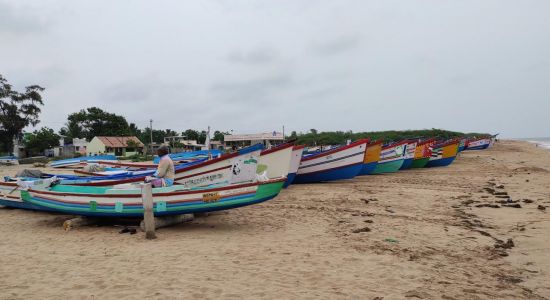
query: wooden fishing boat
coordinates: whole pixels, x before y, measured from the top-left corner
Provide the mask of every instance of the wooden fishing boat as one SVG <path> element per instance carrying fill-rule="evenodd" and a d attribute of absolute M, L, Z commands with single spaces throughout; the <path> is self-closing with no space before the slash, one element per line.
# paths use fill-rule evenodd
<path fill-rule="evenodd" d="M 426 167 L 434 167 L 447 166 L 451 164 L 455 159 L 458 153 L 459 140 L 452 140 L 445 142 L 439 143 L 432 146 L 432 154 L 429 161 L 426 165 Z"/>
<path fill-rule="evenodd" d="M 237 151 L 232 153 L 225 154 L 217 158 L 190 164 L 183 167 L 176 166 L 175 175 L 175 183 L 191 187 L 201 186 L 224 183 L 229 184 L 232 172 L 243 174 L 250 171 L 252 162 L 254 165 L 254 172 L 258 162 L 258 158 L 263 147 L 260 143 Z M 118 177 L 110 179 L 98 180 L 97 179 L 87 182 L 85 177 L 78 181 L 74 185 L 87 186 L 109 186 L 139 182 L 144 182 L 146 175 L 151 175 L 154 170 L 150 170 L 150 174 L 139 175 L 120 178 Z M 64 184 L 73 185 L 72 183 L 64 182 Z"/>
<path fill-rule="evenodd" d="M 143 216 L 143 210 L 141 188 L 137 186 L 122 188 L 100 187 L 87 187 L 60 185 L 56 185 L 50 188 L 32 188 L 27 191 L 20 191 L 23 202 L 44 210 L 55 211 L 68 214 L 99 217 L 138 217 Z M 284 184 L 286 177 L 271 180 L 215 187 L 186 189 L 181 186 L 173 186 L 153 189 L 154 214 L 158 216 L 205 212 L 230 209 L 259 203 L 276 197 Z"/>
<path fill-rule="evenodd" d="M 401 167 L 404 161 L 404 157 L 407 143 L 407 141 L 403 141 L 395 143 L 382 147 L 381 156 L 380 160 L 375 169 L 371 174 L 377 174 L 397 172 Z"/>
<path fill-rule="evenodd" d="M 286 143 L 264 150 L 260 153 L 257 169 L 254 171 L 260 176 L 270 178 L 287 177 L 289 173 L 290 169 L 290 164 L 294 145 L 294 141 L 289 143 Z"/>
<path fill-rule="evenodd" d="M 428 139 L 417 143 L 417 146 L 415 151 L 415 155 L 413 161 L 411 165 L 411 168 L 424 168 L 427 164 L 431 158 L 432 150 L 431 146 L 435 143 L 435 139 Z"/>
<path fill-rule="evenodd" d="M 221 151 L 216 149 L 212 149 L 210 150 L 200 150 L 187 152 L 173 153 L 169 154 L 169 156 L 175 164 L 176 162 L 197 159 L 206 159 L 219 156 L 223 154 L 222 153 Z M 160 160 L 158 156 L 154 156 L 153 163 L 157 165 Z"/>
<path fill-rule="evenodd" d="M 358 175 L 363 166 L 363 162 L 368 141 L 367 139 L 363 139 L 350 144 L 326 151 L 302 157 L 294 183 L 312 183 L 345 179 L 350 179 Z"/>
<path fill-rule="evenodd" d="M 482 150 L 486 149 L 491 145 L 492 141 L 492 139 L 490 138 L 475 138 L 477 139 L 472 139 L 467 142 L 466 147 L 464 150 Z"/>
<path fill-rule="evenodd" d="M 459 153 L 463 151 L 464 150 L 465 150 L 467 143 L 468 139 L 467 138 L 464 138 L 460 139 L 460 141 L 458 151 Z"/>
<path fill-rule="evenodd" d="M 27 209 L 25 210 L 52 211 L 49 209 L 45 208 L 31 204 L 22 200 L 21 195 L 21 190 L 19 187 L 17 182 L 0 182 L 0 206 L 4 206 L 14 208 Z M 26 186 L 37 185 L 49 186 L 52 182 L 56 180 L 54 177 L 49 179 L 43 179 L 26 182 Z"/>
<path fill-rule="evenodd" d="M 51 162 L 49 166 L 55 168 L 82 167 L 84 165 L 80 164 L 86 162 L 89 163 L 97 163 L 101 161 L 109 161 L 116 160 L 116 157 L 113 155 L 101 155 L 97 156 L 86 156 L 75 158 L 60 160 Z"/>
<path fill-rule="evenodd" d="M 404 159 L 402 166 L 401 165 L 400 170 L 403 170 L 410 169 L 414 160 L 414 157 L 416 152 L 417 142 L 415 141 L 408 141 L 405 152 Z"/>
<path fill-rule="evenodd" d="M 284 183 L 289 170 L 293 144 L 284 144 L 261 152 L 262 146 L 258 145 L 244 149 L 220 159 L 214 159 L 190 168 L 187 173 L 180 174 L 180 180 L 193 180 L 183 183 L 176 181 L 176 185 L 169 187 L 154 190 L 162 193 L 170 193 L 174 191 L 200 191 L 213 188 L 225 190 L 225 187 L 239 191 L 235 186 L 239 186 L 247 189 L 240 189 L 250 191 L 255 188 L 250 184 L 256 182 L 270 182 L 274 180 L 280 183 L 281 188 Z M 129 189 L 135 189 L 135 182 L 144 181 L 143 175 L 134 178 L 116 179 L 104 181 L 88 182 L 73 180 L 74 185 L 57 185 L 53 187 L 53 191 L 77 191 L 82 194 L 89 193 L 93 194 L 103 190 L 109 194 L 116 194 Z M 0 188 L 6 193 L 0 194 L 0 204 L 15 207 L 30 209 L 46 209 L 59 211 L 59 209 L 51 208 L 46 205 L 38 205 L 34 202 L 25 202 L 16 194 L 12 194 L 17 186 L 15 182 L 9 182 L 0 184 Z M 217 208 L 201 205 L 196 208 L 190 207 L 196 212 L 230 208 L 268 200 L 263 196 L 258 196 L 249 197 L 243 202 L 228 202 Z M 266 187 L 261 187 L 258 191 L 265 191 Z M 258 177 L 258 167 L 262 167 Z M 176 210 L 180 213 L 186 213 L 186 211 Z M 69 179 L 62 179 L 66 183 Z M 41 189 L 30 189 L 37 191 Z M 39 180 L 29 182 L 39 182 Z"/>
<path fill-rule="evenodd" d="M 367 175 L 372 173 L 375 169 L 380 159 L 382 148 L 382 141 L 377 141 L 367 144 L 366 150 L 362 168 L 358 175 Z"/>
<path fill-rule="evenodd" d="M 297 145 L 293 147 L 288 176 L 283 188 L 287 188 L 294 180 L 296 176 L 302 157 L 302 156 L 305 146 L 301 145 Z"/>

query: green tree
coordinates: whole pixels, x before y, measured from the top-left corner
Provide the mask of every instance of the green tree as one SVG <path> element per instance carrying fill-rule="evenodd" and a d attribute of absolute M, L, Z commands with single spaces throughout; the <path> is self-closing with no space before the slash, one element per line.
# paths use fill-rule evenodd
<path fill-rule="evenodd" d="M 40 130 L 36 130 L 31 134 L 27 135 L 25 142 L 26 149 L 35 154 L 40 154 L 44 152 L 44 150 L 53 148 L 54 147 L 59 146 L 59 142 L 60 136 L 54 132 L 54 130 L 43 126 Z"/>
<path fill-rule="evenodd" d="M 477 133 L 464 133 L 432 128 L 432 129 L 417 130 L 389 131 L 367 132 L 361 132 L 353 133 L 352 131 L 318 132 L 312 128 L 309 133 L 303 134 L 297 134 L 297 144 L 314 145 L 333 145 L 344 144 L 348 139 L 355 140 L 366 138 L 373 140 L 382 140 L 386 142 L 398 141 L 405 139 L 430 138 L 433 137 L 443 140 L 459 137 L 468 136 L 485 136 L 489 134 Z"/>
<path fill-rule="evenodd" d="M 188 140 L 194 140 L 198 141 L 199 139 L 199 135 L 200 135 L 198 131 L 196 130 L 190 129 L 188 129 L 182 133 L 186 138 Z"/>
<path fill-rule="evenodd" d="M 153 143 L 163 143 L 164 141 L 164 137 L 168 136 L 167 135 L 167 131 L 163 130 L 159 130 L 153 129 Z M 137 136 L 144 144 L 148 145 L 150 144 L 151 134 L 151 130 L 148 126 L 147 128 L 145 128 L 141 134 Z"/>
<path fill-rule="evenodd" d="M 89 140 L 96 136 L 126 136 L 130 135 L 130 127 L 124 117 L 111 113 L 109 113 L 97 107 L 92 107 L 70 114 L 68 117 L 68 122 L 66 125 L 68 136 L 72 138 L 85 138 Z"/>
<path fill-rule="evenodd" d="M 223 132 L 216 130 L 213 135 L 213 136 L 212 140 L 217 141 L 223 142 L 224 140 L 224 135 L 229 135 L 229 133 L 227 132 Z"/>
<path fill-rule="evenodd" d="M 140 136 L 142 133 L 141 129 L 138 128 L 135 123 L 130 123 L 129 126 L 129 131 L 131 136 L 133 136 L 140 137 Z"/>
<path fill-rule="evenodd" d="M 11 152 L 14 138 L 20 135 L 25 127 L 30 125 L 34 126 L 39 123 L 38 117 L 41 110 L 40 108 L 43 104 L 42 93 L 45 89 L 37 85 L 27 86 L 24 92 L 16 92 L 4 77 L 0 73 L 0 152 Z"/>
<path fill-rule="evenodd" d="M 197 142 L 199 144 L 204 144 L 206 141 L 207 132 L 203 130 L 203 131 L 200 132 L 198 137 Z"/>
<path fill-rule="evenodd" d="M 292 131 L 290 136 L 288 138 L 292 140 L 297 139 L 298 136 L 296 131 Z"/>

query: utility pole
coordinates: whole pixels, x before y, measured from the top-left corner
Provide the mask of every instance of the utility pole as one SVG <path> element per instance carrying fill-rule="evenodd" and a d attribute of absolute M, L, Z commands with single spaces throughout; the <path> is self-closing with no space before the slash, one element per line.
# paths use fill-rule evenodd
<path fill-rule="evenodd" d="M 150 149 L 152 157 L 154 155 L 153 150 L 153 130 L 152 125 L 153 121 L 154 120 L 150 119 Z"/>
<path fill-rule="evenodd" d="M 283 124 L 282 128 L 283 138 L 283 143 L 285 140 L 285 127 Z"/>

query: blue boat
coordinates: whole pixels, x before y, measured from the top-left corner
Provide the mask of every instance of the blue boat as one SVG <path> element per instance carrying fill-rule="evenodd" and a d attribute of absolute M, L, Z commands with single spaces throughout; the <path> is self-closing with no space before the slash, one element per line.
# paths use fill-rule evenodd
<path fill-rule="evenodd" d="M 193 159 L 200 158 L 208 158 L 209 154 L 212 157 L 216 157 L 221 155 L 223 153 L 219 150 L 213 149 L 211 150 L 202 150 L 187 152 L 175 153 L 169 154 L 169 157 L 175 162 L 183 160 Z M 153 161 L 156 165 L 160 160 L 161 159 L 157 156 L 156 155 Z"/>
<path fill-rule="evenodd" d="M 96 156 L 86 156 L 75 158 L 60 160 L 49 163 L 51 167 L 58 168 L 74 166 L 78 165 L 82 162 L 88 162 L 90 163 L 102 161 L 114 160 L 118 159 L 113 155 L 100 155 Z"/>
<path fill-rule="evenodd" d="M 492 139 L 490 138 L 479 138 L 481 139 L 476 139 L 468 141 L 466 145 L 465 150 L 482 150 L 486 149 L 491 145 Z"/>
<path fill-rule="evenodd" d="M 355 178 L 363 168 L 363 162 L 368 141 L 369 140 L 363 139 L 345 146 L 303 157 L 293 183 L 313 183 Z"/>
<path fill-rule="evenodd" d="M 432 155 L 429 162 L 427 163 L 426 167 L 438 167 L 447 166 L 451 164 L 455 159 L 458 153 L 459 141 L 453 140 L 451 141 L 438 144 L 433 146 Z"/>

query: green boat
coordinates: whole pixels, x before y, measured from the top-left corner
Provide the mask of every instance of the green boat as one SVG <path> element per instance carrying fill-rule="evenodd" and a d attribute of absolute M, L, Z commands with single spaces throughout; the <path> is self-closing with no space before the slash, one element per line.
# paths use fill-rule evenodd
<path fill-rule="evenodd" d="M 379 162 L 374 170 L 371 174 L 375 174 L 390 173 L 396 172 L 400 169 L 403 164 L 404 160 L 404 158 L 401 159 L 387 162 Z"/>
<path fill-rule="evenodd" d="M 414 159 L 412 164 L 411 167 L 412 168 L 424 168 L 426 166 L 430 159 L 431 158 L 428 157 L 424 158 Z"/>
<path fill-rule="evenodd" d="M 21 191 L 21 200 L 25 203 L 42 210 L 55 211 L 73 215 L 78 215 L 100 217 L 138 217 L 143 216 L 142 192 L 140 186 L 134 186 L 125 188 L 91 187 L 56 185 L 49 188 L 38 188 Z M 230 209 L 254 204 L 269 200 L 278 195 L 287 178 L 283 177 L 262 182 L 255 182 L 212 187 L 194 188 L 190 189 L 175 185 L 170 187 L 154 188 L 152 192 L 155 216 L 182 214 L 213 211 Z"/>
<path fill-rule="evenodd" d="M 379 162 L 374 170 L 371 174 L 375 174 L 390 173 L 397 172 L 402 166 L 405 160 L 405 148 L 408 142 L 404 141 L 385 146 L 383 147 L 381 153 Z"/>

